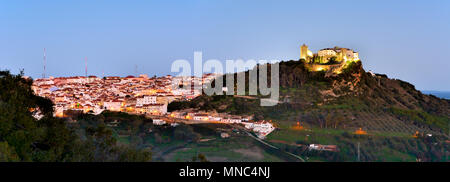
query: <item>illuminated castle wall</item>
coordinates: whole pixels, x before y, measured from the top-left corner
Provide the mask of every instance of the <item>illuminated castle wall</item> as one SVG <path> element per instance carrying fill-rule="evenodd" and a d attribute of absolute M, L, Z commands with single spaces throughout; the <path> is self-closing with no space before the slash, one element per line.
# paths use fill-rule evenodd
<path fill-rule="evenodd" d="M 327 48 L 319 50 L 318 52 L 313 54 L 308 48 L 305 44 L 303 44 L 300 51 L 301 53 L 299 58 L 304 60 L 308 63 L 314 63 L 325 64 L 329 62 L 329 61 L 333 59 L 338 62 L 347 61 L 356 61 L 360 60 L 359 58 L 359 54 L 358 52 L 354 52 L 352 49 L 336 47 L 332 48 Z"/>
<path fill-rule="evenodd" d="M 308 69 L 312 71 L 331 71 L 338 74 L 342 72 L 342 69 L 346 67 L 350 62 L 360 61 L 359 53 L 347 48 L 342 48 L 338 47 L 321 49 L 316 53 L 314 53 L 308 49 L 308 48 L 304 43 L 300 49 L 300 60 L 305 62 Z"/>

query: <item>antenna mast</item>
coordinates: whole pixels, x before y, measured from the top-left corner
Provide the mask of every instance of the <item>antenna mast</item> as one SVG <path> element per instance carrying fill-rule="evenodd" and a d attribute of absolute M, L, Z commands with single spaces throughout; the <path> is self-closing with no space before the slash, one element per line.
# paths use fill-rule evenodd
<path fill-rule="evenodd" d="M 46 48 L 44 48 L 43 61 L 43 73 L 42 78 L 46 78 Z"/>
<path fill-rule="evenodd" d="M 138 73 L 138 67 L 139 66 L 135 65 L 135 76 L 138 77 L 139 76 Z"/>
<path fill-rule="evenodd" d="M 87 57 L 85 57 L 85 75 L 87 79 L 88 75 L 88 73 L 87 75 L 88 71 L 87 61 Z"/>

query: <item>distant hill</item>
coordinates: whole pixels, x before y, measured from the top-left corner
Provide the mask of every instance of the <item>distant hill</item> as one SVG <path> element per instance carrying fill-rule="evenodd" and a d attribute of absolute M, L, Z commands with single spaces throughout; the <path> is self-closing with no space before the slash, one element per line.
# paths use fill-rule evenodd
<path fill-rule="evenodd" d="M 450 99 L 450 91 L 437 91 L 423 90 L 425 91 L 421 91 L 425 94 L 429 94 L 434 95 L 438 97 L 446 99 Z"/>

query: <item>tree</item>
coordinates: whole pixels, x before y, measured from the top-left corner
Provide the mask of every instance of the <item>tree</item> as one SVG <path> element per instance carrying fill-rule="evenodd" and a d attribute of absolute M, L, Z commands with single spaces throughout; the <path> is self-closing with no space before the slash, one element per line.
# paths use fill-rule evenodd
<path fill-rule="evenodd" d="M 196 155 L 195 157 L 195 154 L 192 158 L 192 162 L 198 162 L 196 161 L 203 162 L 209 162 L 206 158 L 206 156 L 205 155 L 200 153 L 201 154 Z"/>
<path fill-rule="evenodd" d="M 15 162 L 20 161 L 18 156 L 13 148 L 10 147 L 7 142 L 0 142 L 0 162 Z"/>
<path fill-rule="evenodd" d="M 200 153 L 201 154 L 198 154 L 197 158 L 198 158 L 200 162 L 209 162 L 206 158 L 206 156 L 205 155 Z"/>

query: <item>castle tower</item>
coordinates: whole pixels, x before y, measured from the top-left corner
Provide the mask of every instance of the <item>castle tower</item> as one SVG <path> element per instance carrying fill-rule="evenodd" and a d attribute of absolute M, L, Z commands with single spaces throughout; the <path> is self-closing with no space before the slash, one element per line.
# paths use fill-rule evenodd
<path fill-rule="evenodd" d="M 301 47 L 300 54 L 300 59 L 305 59 L 303 60 L 307 61 L 308 53 L 308 45 L 307 47 L 304 43 Z"/>
<path fill-rule="evenodd" d="M 345 48 L 340 48 L 340 53 L 338 57 L 339 62 L 340 61 L 343 61 L 347 59 L 347 51 L 349 51 Z"/>

